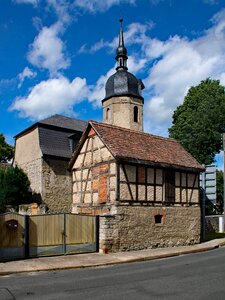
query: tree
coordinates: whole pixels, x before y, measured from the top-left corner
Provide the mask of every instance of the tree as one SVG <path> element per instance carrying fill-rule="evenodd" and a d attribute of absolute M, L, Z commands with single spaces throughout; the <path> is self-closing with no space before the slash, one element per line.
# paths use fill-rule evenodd
<path fill-rule="evenodd" d="M 0 133 L 0 162 L 6 162 L 12 159 L 13 158 L 14 148 L 10 145 L 6 143 L 4 135 Z"/>
<path fill-rule="evenodd" d="M 11 205 L 15 207 L 16 207 L 21 204 L 28 203 L 29 203 L 30 197 L 29 188 L 30 184 L 29 180 L 27 176 L 23 171 L 23 170 L 16 166 L 17 167 L 11 167 L 6 169 L 0 168 L 0 206 L 2 210 L 7 205 Z"/>
<path fill-rule="evenodd" d="M 182 105 L 178 106 L 173 115 L 173 120 L 171 128 L 169 128 L 169 135 L 177 140 L 202 164 L 208 165 L 214 162 L 215 154 L 220 152 L 222 148 L 222 134 L 225 128 L 225 96 L 224 87 L 220 84 L 219 80 L 206 79 L 196 86 L 190 88 L 186 96 Z"/>

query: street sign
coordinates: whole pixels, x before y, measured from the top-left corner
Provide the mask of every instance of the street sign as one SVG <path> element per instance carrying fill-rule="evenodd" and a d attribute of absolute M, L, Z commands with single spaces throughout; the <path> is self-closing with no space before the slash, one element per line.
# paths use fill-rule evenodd
<path fill-rule="evenodd" d="M 214 165 L 208 165 L 204 168 L 206 169 L 204 173 L 205 175 L 204 177 L 202 173 L 200 175 L 200 186 L 205 189 L 205 194 L 208 199 L 215 205 L 216 205 L 216 166 Z M 203 184 L 203 178 L 205 179 Z"/>

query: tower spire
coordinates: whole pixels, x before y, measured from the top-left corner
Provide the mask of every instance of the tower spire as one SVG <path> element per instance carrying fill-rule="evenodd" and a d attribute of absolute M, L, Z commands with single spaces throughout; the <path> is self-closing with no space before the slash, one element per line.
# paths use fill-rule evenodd
<path fill-rule="evenodd" d="M 119 42 L 118 49 L 117 47 L 116 54 L 117 66 L 116 70 L 125 70 L 125 72 L 128 68 L 127 67 L 127 58 L 128 60 L 127 54 L 127 50 L 124 45 L 123 29 L 122 26 L 123 19 L 122 18 L 118 21 L 120 21 L 120 27 Z"/>

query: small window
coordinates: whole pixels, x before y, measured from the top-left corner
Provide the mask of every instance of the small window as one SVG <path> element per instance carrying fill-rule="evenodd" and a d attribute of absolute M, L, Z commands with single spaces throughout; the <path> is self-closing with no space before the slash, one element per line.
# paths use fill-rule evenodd
<path fill-rule="evenodd" d="M 110 118 L 110 108 L 107 108 L 106 113 L 106 120 L 109 120 Z"/>
<path fill-rule="evenodd" d="M 155 224 L 162 224 L 162 218 L 163 216 L 158 214 L 158 215 L 153 216 L 155 217 Z"/>
<path fill-rule="evenodd" d="M 133 110 L 134 114 L 134 122 L 138 122 L 138 107 L 136 106 L 135 105 Z"/>

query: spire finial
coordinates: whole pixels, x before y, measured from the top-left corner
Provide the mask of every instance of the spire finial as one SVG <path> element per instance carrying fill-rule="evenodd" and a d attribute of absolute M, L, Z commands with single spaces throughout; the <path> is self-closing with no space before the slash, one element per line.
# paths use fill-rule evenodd
<path fill-rule="evenodd" d="M 119 40 L 119 44 L 116 53 L 117 66 L 116 70 L 123 69 L 123 70 L 127 70 L 127 64 L 126 62 L 128 58 L 127 57 L 127 51 L 124 45 L 123 30 L 122 26 L 123 20 L 121 17 L 119 21 L 120 23 L 120 29 Z"/>

